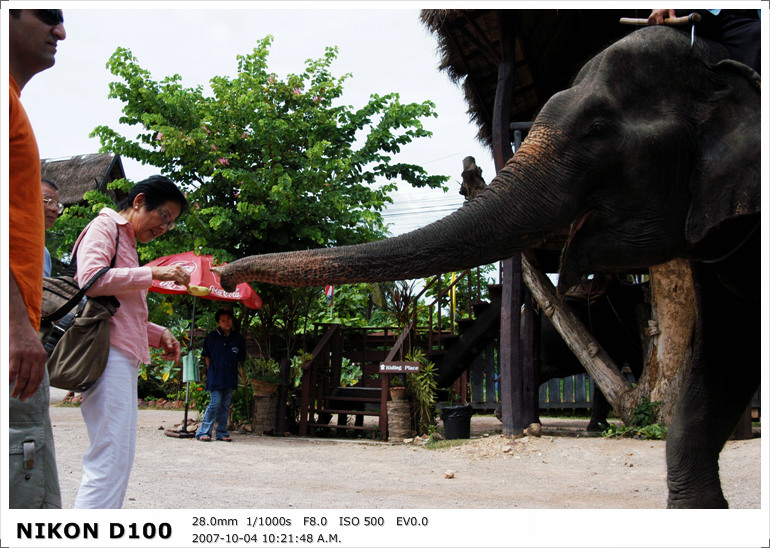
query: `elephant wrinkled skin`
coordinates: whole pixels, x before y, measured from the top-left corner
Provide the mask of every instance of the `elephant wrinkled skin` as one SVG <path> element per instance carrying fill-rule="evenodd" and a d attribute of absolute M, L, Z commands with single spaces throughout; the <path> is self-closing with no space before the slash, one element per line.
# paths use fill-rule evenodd
<path fill-rule="evenodd" d="M 689 36 L 671 28 L 653 27 L 638 30 L 595 56 L 581 69 L 572 87 L 553 96 L 540 111 L 525 142 L 482 193 L 449 216 L 409 234 L 363 245 L 242 258 L 220 269 L 224 288 L 249 280 L 296 286 L 416 278 L 491 263 L 537 245 L 544 237 L 569 229 L 569 239 L 562 252 L 559 286 L 563 290 L 590 273 L 612 273 L 648 267 L 679 257 L 691 259 L 698 307 L 693 363 L 667 442 L 669 507 L 726 507 L 719 480 L 718 457 L 723 446 L 759 384 L 760 316 L 760 107 L 759 76 L 749 68 L 727 59 L 724 47 L 699 38 L 691 49 Z"/>

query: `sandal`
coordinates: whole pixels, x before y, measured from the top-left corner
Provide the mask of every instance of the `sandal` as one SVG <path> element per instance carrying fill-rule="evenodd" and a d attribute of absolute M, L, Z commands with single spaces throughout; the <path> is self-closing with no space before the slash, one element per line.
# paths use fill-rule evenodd
<path fill-rule="evenodd" d="M 202 435 L 204 436 L 197 437 L 198 441 L 210 442 L 211 441 L 211 437 L 207 435 Z"/>
<path fill-rule="evenodd" d="M 232 441 L 231 437 L 227 436 L 224 437 L 216 439 L 218 440 L 216 441 L 221 441 L 230 442 Z"/>

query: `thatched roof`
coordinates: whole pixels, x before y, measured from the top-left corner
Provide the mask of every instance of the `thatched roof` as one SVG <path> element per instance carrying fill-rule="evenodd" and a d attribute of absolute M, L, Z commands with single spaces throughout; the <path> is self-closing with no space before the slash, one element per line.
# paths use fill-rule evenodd
<path fill-rule="evenodd" d="M 117 195 L 115 191 L 107 189 L 107 184 L 114 180 L 124 178 L 125 174 L 120 156 L 118 155 L 95 153 L 64 158 L 48 159 L 41 160 L 41 174 L 42 178 L 51 180 L 57 184 L 60 202 L 66 206 L 74 205 L 81 202 L 85 193 L 90 190 L 98 190 L 118 200 L 123 197 L 122 192 Z"/>
<path fill-rule="evenodd" d="M 512 10 L 481 9 L 477 10 L 422 10 L 420 17 L 424 25 L 436 35 L 441 56 L 440 70 L 446 71 L 452 80 L 462 84 L 471 119 L 479 126 L 479 141 L 491 147 L 491 132 L 493 109 L 498 77 L 498 69 L 503 53 L 502 37 L 515 43 L 515 66 L 514 89 L 511 101 L 511 122 L 529 122 L 546 101 L 555 93 L 568 87 L 582 65 L 602 49 L 636 28 L 618 23 L 621 17 L 646 18 L 651 10 Z"/>

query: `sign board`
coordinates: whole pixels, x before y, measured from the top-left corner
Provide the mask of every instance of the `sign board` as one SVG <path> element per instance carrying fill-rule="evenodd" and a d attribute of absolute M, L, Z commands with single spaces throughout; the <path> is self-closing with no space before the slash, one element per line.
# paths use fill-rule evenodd
<path fill-rule="evenodd" d="M 379 372 L 387 374 L 390 373 L 394 374 L 407 373 L 415 373 L 419 372 L 421 367 L 419 362 L 394 361 L 392 362 L 380 362 Z"/>

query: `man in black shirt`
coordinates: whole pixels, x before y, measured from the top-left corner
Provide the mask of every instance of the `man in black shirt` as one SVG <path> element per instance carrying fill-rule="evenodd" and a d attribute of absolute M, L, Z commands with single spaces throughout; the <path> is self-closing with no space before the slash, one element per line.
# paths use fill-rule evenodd
<path fill-rule="evenodd" d="M 665 19 L 688 15 L 692 12 L 698 12 L 702 19 L 700 23 L 696 25 L 696 35 L 722 43 L 728 48 L 731 58 L 747 65 L 754 69 L 757 73 L 761 73 L 761 37 L 760 10 L 756 9 L 734 10 L 735 9 L 685 10 L 662 9 L 652 11 L 647 22 L 652 25 L 662 24 Z"/>

